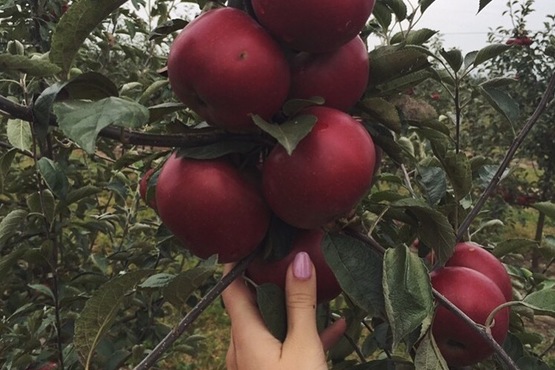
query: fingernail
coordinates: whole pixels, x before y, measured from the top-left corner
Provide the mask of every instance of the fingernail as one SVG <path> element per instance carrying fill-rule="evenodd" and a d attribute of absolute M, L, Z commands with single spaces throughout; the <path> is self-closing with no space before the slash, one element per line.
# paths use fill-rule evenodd
<path fill-rule="evenodd" d="M 309 256 L 305 251 L 297 253 L 293 262 L 293 274 L 297 279 L 304 280 L 308 280 L 311 276 L 312 270 L 311 261 Z"/>

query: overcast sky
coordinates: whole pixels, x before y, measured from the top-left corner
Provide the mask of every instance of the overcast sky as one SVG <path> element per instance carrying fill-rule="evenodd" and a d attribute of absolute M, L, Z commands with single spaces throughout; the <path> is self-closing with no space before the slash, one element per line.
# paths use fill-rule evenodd
<path fill-rule="evenodd" d="M 452 0 L 436 0 L 426 11 L 416 28 L 428 28 L 440 31 L 446 50 L 455 47 L 460 48 L 465 52 L 479 49 L 486 46 L 487 32 L 501 26 L 509 29 L 513 27 L 509 15 L 501 15 L 507 8 L 507 0 L 494 0 L 477 14 L 479 0 L 466 0 L 462 1 Z M 534 6 L 535 12 L 528 17 L 528 29 L 533 32 L 535 31 L 544 30 L 543 22 L 545 22 L 548 14 L 555 15 L 555 0 L 536 0 Z"/>

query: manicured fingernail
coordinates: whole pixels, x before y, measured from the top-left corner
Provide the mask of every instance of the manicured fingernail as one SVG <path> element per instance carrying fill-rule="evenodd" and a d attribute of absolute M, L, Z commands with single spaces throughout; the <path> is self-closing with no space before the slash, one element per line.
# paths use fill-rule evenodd
<path fill-rule="evenodd" d="M 305 252 L 299 252 L 295 257 L 293 264 L 293 273 L 296 278 L 302 280 L 307 280 L 311 277 L 312 269 L 311 263 L 309 255 Z"/>

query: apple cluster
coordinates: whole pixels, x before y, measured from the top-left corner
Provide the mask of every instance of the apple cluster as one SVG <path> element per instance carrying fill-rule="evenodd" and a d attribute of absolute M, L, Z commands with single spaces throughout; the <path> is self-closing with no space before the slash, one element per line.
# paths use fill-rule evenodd
<path fill-rule="evenodd" d="M 477 324 L 485 325 L 488 317 L 496 308 L 508 301 L 512 301 L 512 286 L 510 277 L 503 265 L 498 259 L 478 244 L 471 242 L 462 242 L 455 246 L 454 253 L 444 266 L 431 272 L 431 282 L 433 287 L 473 320 Z M 470 366 L 483 360 L 490 356 L 493 352 L 488 343 L 469 327 L 465 322 L 440 304 L 436 310 L 432 326 L 432 332 L 439 349 L 449 366 L 456 367 Z M 509 308 L 503 308 L 495 315 L 491 333 L 492 337 L 501 345 L 508 334 L 509 320 Z"/>
<path fill-rule="evenodd" d="M 170 85 L 176 97 L 209 125 L 235 133 L 255 132 L 259 129 L 251 116 L 256 115 L 277 125 L 285 102 L 292 99 L 310 99 L 316 96 L 323 98 L 325 104 L 301 109 L 297 114 L 314 116 L 317 122 L 290 154 L 278 143 L 252 168 L 239 168 L 229 155 L 213 159 L 193 159 L 171 154 L 157 175 L 155 197 L 146 197 L 147 179 L 141 181 L 147 203 L 156 210 L 161 220 L 192 254 L 204 258 L 217 254 L 220 262 L 234 262 L 248 255 L 265 240 L 272 217 L 276 217 L 300 231 L 291 249 L 307 250 L 317 265 L 322 264 L 322 270 L 328 268 L 321 255 L 317 256 L 323 235 L 321 227 L 351 212 L 371 186 L 376 164 L 377 149 L 365 126 L 347 113 L 364 94 L 369 79 L 369 59 L 365 44 L 359 36 L 372 11 L 375 0 L 292 0 L 282 1 L 252 0 L 253 15 L 228 6 L 205 11 L 182 30 L 171 45 L 167 66 Z M 333 282 L 337 287 L 331 295 L 320 295 L 325 299 L 331 299 L 339 293 L 337 282 Z"/>

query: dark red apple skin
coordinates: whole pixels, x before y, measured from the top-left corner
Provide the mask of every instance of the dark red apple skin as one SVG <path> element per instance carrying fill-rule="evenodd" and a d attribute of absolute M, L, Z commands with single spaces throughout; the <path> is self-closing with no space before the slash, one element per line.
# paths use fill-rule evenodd
<path fill-rule="evenodd" d="M 479 272 L 466 267 L 444 267 L 430 273 L 432 286 L 474 321 L 483 325 L 489 314 L 497 307 L 506 302 L 502 293 L 495 283 Z M 489 357 L 493 352 L 490 346 L 463 321 L 443 306 L 438 305 L 432 325 L 432 332 L 439 349 L 449 366 L 458 367 L 470 366 Z M 509 309 L 503 309 L 495 317 L 495 325 L 491 328 L 493 338 L 501 345 L 505 339 L 508 331 L 509 321 Z"/>
<path fill-rule="evenodd" d="M 265 261 L 262 256 L 257 256 L 248 266 L 246 272 L 247 277 L 257 284 L 271 283 L 285 289 L 285 285 L 286 275 L 288 267 L 294 259 L 297 253 L 304 251 L 308 253 L 315 267 L 317 279 L 317 299 L 318 303 L 328 302 L 336 297 L 341 293 L 341 289 L 332 271 L 325 260 L 324 256 L 321 249 L 321 244 L 325 234 L 324 230 L 318 229 L 313 230 L 303 230 L 299 231 L 293 242 L 291 250 L 288 255 L 279 260 L 271 261 Z"/>
<path fill-rule="evenodd" d="M 511 278 L 501 262 L 494 256 L 477 243 L 471 242 L 461 242 L 456 245 L 453 254 L 446 263 L 445 266 L 458 266 L 470 268 L 483 274 L 493 281 L 499 288 L 507 301 L 511 301 L 513 296 Z"/>
<path fill-rule="evenodd" d="M 328 107 L 318 106 L 303 110 L 301 114 L 315 115 L 318 120 L 310 133 L 301 140 L 290 156 L 281 145 L 277 145 L 272 149 L 263 166 L 262 183 L 264 196 L 274 213 L 289 224 L 302 229 L 315 229 L 345 215 L 355 207 L 371 186 L 376 159 L 376 151 L 371 137 L 363 126 L 346 113 Z"/>
<path fill-rule="evenodd" d="M 337 49 L 351 40 L 362 31 L 374 7 L 375 0 L 253 0 L 252 5 L 258 21 L 278 39 L 291 48 L 298 51 L 319 52 L 327 52 Z"/>
<path fill-rule="evenodd" d="M 319 96 L 325 99 L 324 105 L 344 111 L 348 111 L 360 99 L 367 87 L 369 75 L 369 60 L 367 50 L 361 38 L 357 36 L 345 45 L 332 52 L 318 54 L 303 52 L 297 54 L 291 62 L 291 86 L 289 98 L 307 99 L 315 96 Z"/>
<path fill-rule="evenodd" d="M 244 12 L 231 8 L 220 8 L 206 12 L 187 25 L 176 38 L 171 46 L 167 66 L 170 85 L 176 96 L 211 125 L 217 126 L 233 131 L 248 131 L 257 129 L 249 114 L 257 114 L 268 121 L 280 109 L 287 97 L 290 85 L 290 74 L 288 62 L 279 46 L 265 30 Z"/>
<path fill-rule="evenodd" d="M 164 164 L 158 178 L 156 193 L 156 201 L 159 217 L 166 226 L 184 245 L 193 254 L 201 258 L 206 258 L 217 253 L 219 262 L 224 263 L 238 261 L 256 249 L 265 236 L 269 225 L 271 214 L 258 188 L 250 179 L 246 179 L 238 169 L 225 159 L 199 160 L 179 158 L 174 153 Z"/>

